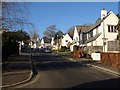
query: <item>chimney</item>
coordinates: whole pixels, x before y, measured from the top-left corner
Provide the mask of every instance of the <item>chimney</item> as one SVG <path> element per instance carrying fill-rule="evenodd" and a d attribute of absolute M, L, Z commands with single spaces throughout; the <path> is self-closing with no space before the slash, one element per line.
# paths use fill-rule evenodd
<path fill-rule="evenodd" d="M 107 10 L 104 9 L 104 7 L 102 11 L 101 9 L 101 19 L 102 19 L 107 16 Z"/>

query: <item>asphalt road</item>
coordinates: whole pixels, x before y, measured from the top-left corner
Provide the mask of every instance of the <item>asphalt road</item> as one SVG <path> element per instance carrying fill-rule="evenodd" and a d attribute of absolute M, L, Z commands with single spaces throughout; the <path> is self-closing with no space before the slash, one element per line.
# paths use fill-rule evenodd
<path fill-rule="evenodd" d="M 32 83 L 25 87 L 26 88 L 97 88 L 95 87 L 100 88 L 118 88 L 120 85 L 120 78 L 116 76 L 111 75 L 107 73 L 94 69 L 89 66 L 84 65 L 82 62 L 78 63 L 76 62 L 72 62 L 66 59 L 65 59 L 61 56 L 56 55 L 52 54 L 42 53 L 37 53 L 33 55 L 34 60 L 35 64 L 36 67 L 38 72 L 39 72 L 40 76 L 34 83 Z"/>

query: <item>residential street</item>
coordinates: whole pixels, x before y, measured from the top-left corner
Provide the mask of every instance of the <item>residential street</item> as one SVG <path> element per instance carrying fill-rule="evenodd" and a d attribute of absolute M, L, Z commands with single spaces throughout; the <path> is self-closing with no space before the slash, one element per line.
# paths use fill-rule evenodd
<path fill-rule="evenodd" d="M 51 88 L 61 88 L 65 89 L 78 88 L 120 88 L 120 11 L 120 1 L 116 2 L 81 2 L 76 1 L 72 3 L 67 0 L 65 2 L 61 1 L 57 2 L 48 1 L 42 2 L 26 2 L 28 3 L 20 2 L 6 2 L 10 0 L 2 0 L 0 5 L 2 9 L 1 15 L 2 25 L 0 31 L 0 56 L 1 54 L 0 61 L 0 71 L 1 71 L 0 75 L 1 83 L 0 87 L 2 90 L 17 89 L 28 89 Z"/>
<path fill-rule="evenodd" d="M 111 74 L 111 75 L 102 71 L 94 69 L 91 67 L 84 64 L 84 62 L 73 62 L 63 58 L 62 56 L 53 54 L 43 53 L 35 53 L 34 55 L 33 53 L 35 63 L 38 73 L 40 76 L 34 83 L 30 83 L 24 88 L 82 88 L 80 87 L 87 88 L 91 88 L 95 87 L 102 88 L 108 87 L 109 88 L 113 88 L 119 87 L 120 79 L 118 77 Z"/>

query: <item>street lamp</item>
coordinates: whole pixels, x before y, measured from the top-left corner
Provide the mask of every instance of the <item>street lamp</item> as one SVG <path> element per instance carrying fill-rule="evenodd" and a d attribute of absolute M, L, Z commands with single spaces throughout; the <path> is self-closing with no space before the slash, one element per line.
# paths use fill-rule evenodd
<path fill-rule="evenodd" d="M 57 53 L 58 51 L 58 34 L 57 36 Z"/>

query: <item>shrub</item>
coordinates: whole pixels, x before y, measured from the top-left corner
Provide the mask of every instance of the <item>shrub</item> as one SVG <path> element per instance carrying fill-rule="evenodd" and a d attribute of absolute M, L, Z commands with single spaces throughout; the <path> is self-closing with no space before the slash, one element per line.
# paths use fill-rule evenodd
<path fill-rule="evenodd" d="M 66 46 L 61 46 L 61 50 L 60 48 L 59 52 L 65 52 L 66 48 Z"/>

